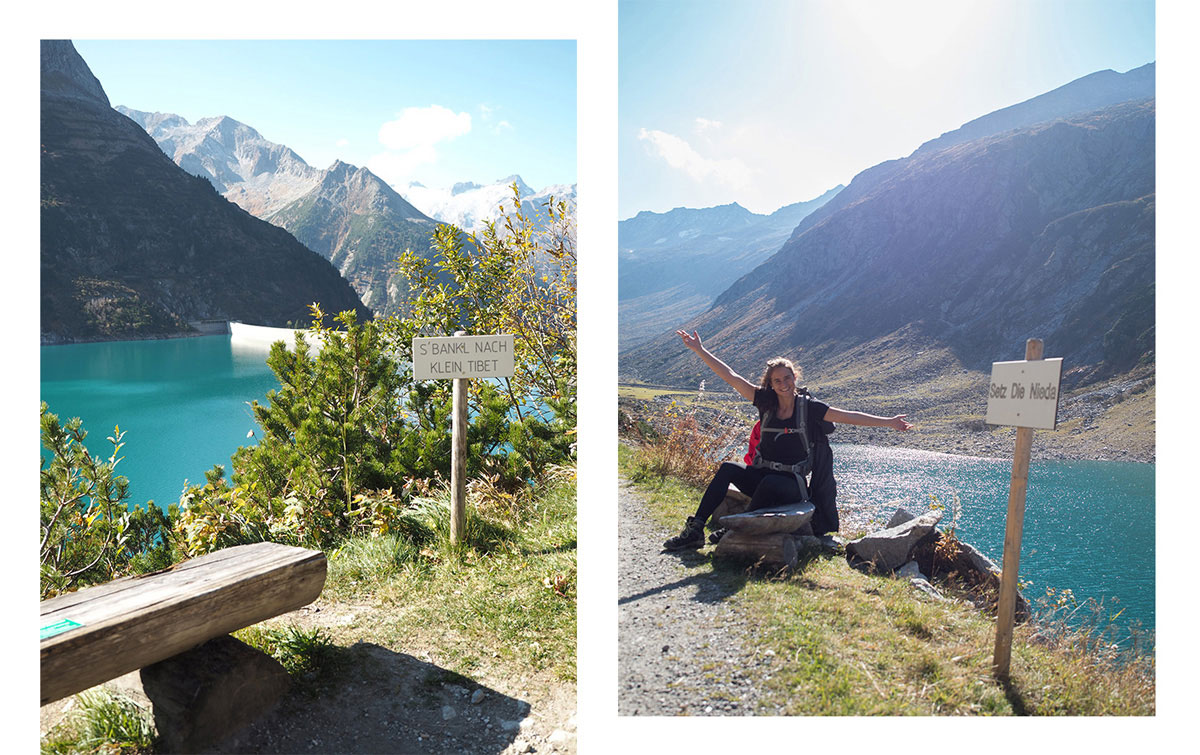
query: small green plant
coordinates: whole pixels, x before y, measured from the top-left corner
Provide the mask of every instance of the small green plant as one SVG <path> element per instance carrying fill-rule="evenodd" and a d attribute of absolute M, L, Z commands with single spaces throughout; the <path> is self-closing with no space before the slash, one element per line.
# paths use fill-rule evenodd
<path fill-rule="evenodd" d="M 41 540 L 40 545 L 41 598 L 45 598 L 89 584 L 108 581 L 124 574 L 161 568 L 171 563 L 171 517 L 150 503 L 145 508 L 127 509 L 128 481 L 116 472 L 125 435 L 118 426 L 108 438 L 113 450 L 107 460 L 90 454 L 84 443 L 88 435 L 79 418 L 73 418 L 64 424 L 41 402 L 41 444 L 49 456 L 43 459 L 40 483 Z"/>
<path fill-rule="evenodd" d="M 41 746 L 42 755 L 63 755 L 81 753 L 143 753 L 151 751 L 157 735 L 149 714 L 127 698 L 100 688 L 77 695 L 75 708 L 62 723 L 44 737 Z"/>
<path fill-rule="evenodd" d="M 947 562 L 953 562 L 959 552 L 959 541 L 956 535 L 956 530 L 962 511 L 962 504 L 957 492 L 952 490 L 949 502 L 949 506 L 951 513 L 951 520 L 945 527 L 941 537 L 935 547 L 935 554 L 938 559 Z M 935 494 L 929 494 L 932 504 L 930 509 L 944 511 L 946 507 Z"/>
<path fill-rule="evenodd" d="M 319 674 L 331 671 L 338 666 L 337 647 L 331 638 L 320 628 L 306 629 L 293 625 L 282 628 L 263 628 L 256 625 L 234 633 L 234 637 L 258 649 L 277 660 L 291 676 L 299 676 L 310 673 Z"/>

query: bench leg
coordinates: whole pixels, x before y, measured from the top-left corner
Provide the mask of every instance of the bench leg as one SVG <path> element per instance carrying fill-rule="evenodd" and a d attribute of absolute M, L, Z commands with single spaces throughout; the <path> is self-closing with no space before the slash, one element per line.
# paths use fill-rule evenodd
<path fill-rule="evenodd" d="M 221 741 L 257 719 L 269 710 L 287 690 L 290 682 L 288 674 L 276 660 L 230 636 L 221 636 L 172 657 L 121 677 L 108 684 L 150 711 L 160 738 L 160 747 L 165 751 L 182 753 L 195 752 Z"/>

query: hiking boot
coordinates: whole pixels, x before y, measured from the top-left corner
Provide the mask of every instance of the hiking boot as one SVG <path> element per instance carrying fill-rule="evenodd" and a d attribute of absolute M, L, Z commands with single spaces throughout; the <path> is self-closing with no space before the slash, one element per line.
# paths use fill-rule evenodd
<path fill-rule="evenodd" d="M 728 532 L 728 528 L 720 528 L 710 533 L 708 539 L 709 543 L 716 545 L 724 535 Z"/>
<path fill-rule="evenodd" d="M 679 535 L 664 542 L 663 547 L 668 550 L 676 550 L 688 548 L 698 548 L 704 546 L 704 525 L 694 517 L 688 517 L 685 526 Z"/>

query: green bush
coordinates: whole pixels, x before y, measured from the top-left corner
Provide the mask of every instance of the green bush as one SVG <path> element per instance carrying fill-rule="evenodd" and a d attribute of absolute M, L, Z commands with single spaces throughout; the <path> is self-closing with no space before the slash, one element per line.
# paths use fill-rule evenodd
<path fill-rule="evenodd" d="M 161 569 L 172 562 L 172 512 L 165 513 L 151 502 L 144 508 L 127 509 L 128 480 L 115 473 L 124 436 L 118 426 L 108 440 L 113 449 L 107 460 L 92 456 L 84 445 L 87 435 L 79 418 L 72 418 L 64 426 L 43 401 L 41 407 L 41 443 L 48 457 L 43 459 L 40 480 L 40 591 L 42 599 L 85 585 L 105 582 L 119 576 Z"/>

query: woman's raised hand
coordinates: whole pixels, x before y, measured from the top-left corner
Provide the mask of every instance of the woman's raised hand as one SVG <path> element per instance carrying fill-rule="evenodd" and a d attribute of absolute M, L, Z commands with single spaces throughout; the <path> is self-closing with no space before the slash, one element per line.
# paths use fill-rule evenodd
<path fill-rule="evenodd" d="M 675 331 L 682 339 L 685 346 L 694 352 L 699 353 L 702 347 L 701 340 L 696 331 L 689 335 L 686 331 L 680 330 Z"/>
<path fill-rule="evenodd" d="M 897 415 L 888 419 L 889 426 L 898 431 L 905 431 L 910 429 L 914 426 L 903 418 L 908 415 Z"/>

